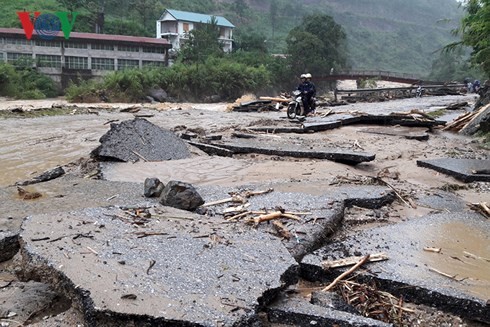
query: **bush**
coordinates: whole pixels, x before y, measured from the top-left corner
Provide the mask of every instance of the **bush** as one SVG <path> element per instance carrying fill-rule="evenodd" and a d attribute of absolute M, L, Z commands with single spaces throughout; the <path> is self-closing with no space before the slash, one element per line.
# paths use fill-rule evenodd
<path fill-rule="evenodd" d="M 25 65 L 23 65 L 16 67 L 6 63 L 0 63 L 0 95 L 25 99 L 37 99 L 56 96 L 58 92 L 54 82 L 48 77 Z"/>

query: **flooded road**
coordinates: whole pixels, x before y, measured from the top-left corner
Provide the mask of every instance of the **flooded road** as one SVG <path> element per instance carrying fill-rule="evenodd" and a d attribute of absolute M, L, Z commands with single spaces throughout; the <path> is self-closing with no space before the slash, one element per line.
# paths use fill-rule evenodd
<path fill-rule="evenodd" d="M 161 181 L 178 180 L 201 186 L 222 186 L 237 189 L 244 185 L 256 184 L 259 188 L 272 187 L 276 192 L 295 193 L 318 196 L 334 192 L 333 188 L 343 185 L 371 185 L 373 177 L 382 176 L 400 194 L 414 203 L 411 207 L 398 201 L 383 208 L 384 222 L 373 222 L 381 226 L 416 220 L 437 210 L 417 202 L 421 197 L 428 194 L 438 196 L 451 187 L 460 201 L 475 202 L 490 201 L 487 183 L 464 184 L 447 175 L 416 166 L 419 159 L 448 157 L 467 158 L 488 158 L 488 152 L 479 148 L 472 138 L 438 131 L 431 133 L 427 141 L 408 139 L 395 134 L 364 133 L 365 128 L 376 129 L 373 125 L 365 126 L 351 125 L 323 132 L 303 134 L 256 134 L 256 141 L 273 139 L 286 146 L 292 144 L 312 149 L 324 146 L 375 154 L 375 160 L 351 166 L 331 161 L 251 154 L 236 155 L 232 158 L 209 156 L 192 147 L 192 158 L 161 162 L 141 162 L 133 163 L 105 162 L 101 164 L 103 180 L 142 183 L 149 177 L 158 177 Z M 110 123 L 133 119 L 134 115 L 116 110 L 94 109 L 99 114 L 86 114 L 24 118 L 0 118 L 0 186 L 4 187 L 33 177 L 46 170 L 90 156 L 90 152 L 100 145 L 99 138 L 110 129 Z M 418 246 L 408 262 L 417 274 L 440 281 L 441 290 L 449 284 L 452 288 L 480 298 L 490 299 L 490 236 L 487 231 L 468 224 L 458 217 L 458 221 L 405 230 L 394 236 L 401 242 L 398 248 L 403 253 L 406 238 Z M 250 133 L 247 127 L 283 125 L 288 123 L 285 112 L 237 113 L 226 111 L 227 104 L 211 105 L 174 105 L 164 109 L 142 108 L 141 112 L 150 115 L 147 119 L 160 127 L 171 130 L 193 130 L 197 133 L 219 134 L 228 139 L 234 131 Z M 438 110 L 442 105 L 467 100 L 471 97 L 436 97 L 365 104 L 361 103 L 335 108 L 335 111 L 362 111 L 374 114 L 386 114 L 392 112 L 408 112 L 413 109 L 426 110 Z M 53 186 L 48 183 L 32 185 L 32 190 L 43 194 L 43 201 L 53 201 L 53 207 L 64 210 L 74 201 L 82 202 L 99 195 L 86 189 L 75 194 L 72 184 Z M 111 189 L 102 197 L 91 199 L 95 203 L 119 200 L 114 195 L 125 195 L 127 190 L 117 191 L 109 182 L 96 181 Z M 443 249 L 440 253 L 423 251 L 423 247 L 435 247 Z M 434 272 L 426 272 L 428 266 L 451 277 L 444 277 Z M 143 190 L 132 184 L 139 198 Z M 410 273 L 399 268 L 396 273 L 409 275 Z M 27 204 L 13 198 L 19 207 Z M 8 188 L 12 196 L 16 196 L 15 188 Z M 330 206 L 317 201 L 318 206 Z M 365 216 L 368 208 L 358 215 Z M 402 253 L 402 261 L 408 260 Z M 383 127 L 384 132 L 390 127 Z"/>

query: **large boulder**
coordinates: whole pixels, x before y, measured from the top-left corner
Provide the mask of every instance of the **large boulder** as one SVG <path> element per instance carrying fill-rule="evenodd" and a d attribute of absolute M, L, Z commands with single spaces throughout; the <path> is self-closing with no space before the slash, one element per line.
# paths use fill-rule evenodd
<path fill-rule="evenodd" d="M 164 205 L 190 211 L 194 211 L 198 207 L 203 204 L 204 204 L 204 200 L 196 190 L 191 184 L 179 181 L 170 181 L 165 187 L 162 192 L 160 199 L 160 203 Z"/>
<path fill-rule="evenodd" d="M 153 88 L 148 91 L 148 95 L 157 101 L 161 102 L 165 102 L 167 100 L 168 96 L 167 92 L 161 88 L 160 87 L 157 87 Z"/>

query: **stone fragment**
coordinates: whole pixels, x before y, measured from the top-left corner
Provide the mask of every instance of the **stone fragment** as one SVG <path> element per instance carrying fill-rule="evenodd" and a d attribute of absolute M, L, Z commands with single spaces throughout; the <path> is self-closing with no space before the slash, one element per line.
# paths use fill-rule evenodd
<path fill-rule="evenodd" d="M 160 199 L 160 203 L 164 205 L 173 207 L 184 210 L 193 211 L 198 207 L 205 203 L 203 199 L 197 191 L 191 184 L 179 181 L 170 181 L 165 187 L 162 192 Z"/>
<path fill-rule="evenodd" d="M 146 178 L 144 184 L 144 193 L 145 197 L 159 197 L 161 194 L 165 186 L 158 178 Z"/>

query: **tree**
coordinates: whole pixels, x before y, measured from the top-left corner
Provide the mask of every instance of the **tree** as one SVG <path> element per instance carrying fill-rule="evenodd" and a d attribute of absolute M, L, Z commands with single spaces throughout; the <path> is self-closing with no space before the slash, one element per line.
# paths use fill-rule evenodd
<path fill-rule="evenodd" d="M 111 6 L 111 3 L 106 3 L 106 0 L 58 0 L 56 1 L 70 12 L 79 11 L 85 11 L 81 16 L 86 16 L 91 26 L 90 31 L 97 33 L 103 33 L 105 20 L 105 8 Z"/>
<path fill-rule="evenodd" d="M 233 7 L 235 11 L 240 18 L 240 19 L 243 24 L 244 15 L 245 17 L 245 12 L 249 9 L 245 1 L 246 0 L 235 0 L 233 4 Z"/>
<path fill-rule="evenodd" d="M 490 0 L 468 0 L 464 6 L 467 14 L 464 16 L 458 29 L 453 32 L 461 37 L 461 41 L 450 44 L 445 49 L 450 51 L 462 45 L 471 47 L 473 51 L 471 54 L 471 60 L 473 64 L 481 67 L 487 77 L 490 77 Z"/>
<path fill-rule="evenodd" d="M 206 24 L 197 24 L 194 29 L 190 31 L 188 40 L 183 47 L 179 56 L 180 60 L 186 63 L 195 63 L 204 62 L 209 56 L 218 57 L 223 55 L 222 46 L 218 40 L 220 33 L 216 17 L 213 16 L 210 22 Z"/>
<path fill-rule="evenodd" d="M 277 24 L 278 6 L 277 0 L 271 0 L 270 5 L 270 17 L 272 32 L 272 39 L 274 39 L 276 26 Z"/>
<path fill-rule="evenodd" d="M 287 44 L 287 51 L 290 56 L 290 62 L 292 69 L 295 74 L 300 74 L 308 71 L 317 74 L 328 74 L 332 68 L 339 70 L 346 67 L 347 59 L 346 35 L 342 27 L 335 22 L 332 17 L 322 14 L 313 14 L 303 18 L 302 24 L 292 29 L 289 33 L 286 40 Z"/>

